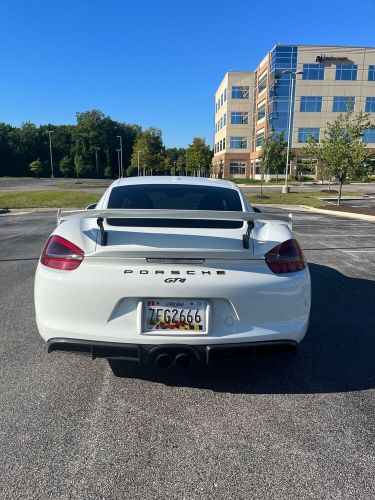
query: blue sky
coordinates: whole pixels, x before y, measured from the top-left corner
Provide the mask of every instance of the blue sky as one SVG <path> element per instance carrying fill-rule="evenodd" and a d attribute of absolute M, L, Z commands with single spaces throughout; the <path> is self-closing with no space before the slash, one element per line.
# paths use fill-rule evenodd
<path fill-rule="evenodd" d="M 75 122 L 75 112 L 97 108 L 118 121 L 139 124 L 143 127 L 156 126 L 162 129 L 167 147 L 185 147 L 196 134 L 204 137 L 212 145 L 213 127 L 213 93 L 227 69 L 238 70 L 254 69 L 266 52 L 276 43 L 352 45 L 375 46 L 375 0 L 362 0 L 353 5 L 336 0 L 304 2 L 291 0 L 259 2 L 247 0 L 232 2 L 217 0 L 132 0 L 2 0 L 0 10 L 0 45 L 2 68 L 0 82 L 0 120 L 17 126 L 26 121 L 61 124 Z"/>

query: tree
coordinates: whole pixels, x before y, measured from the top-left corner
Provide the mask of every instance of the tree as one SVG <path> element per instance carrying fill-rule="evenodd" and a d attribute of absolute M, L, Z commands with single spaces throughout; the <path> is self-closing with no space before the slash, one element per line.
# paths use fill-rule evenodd
<path fill-rule="evenodd" d="M 186 155 L 187 154 L 183 153 L 178 156 L 178 157 L 176 165 L 176 169 L 179 174 L 180 175 L 185 173 L 186 167 Z"/>
<path fill-rule="evenodd" d="M 77 179 L 77 183 L 79 183 L 79 176 L 81 176 L 84 172 L 84 163 L 82 155 L 77 154 L 74 158 L 74 162 Z"/>
<path fill-rule="evenodd" d="M 72 172 L 73 168 L 71 157 L 66 155 L 61 160 L 59 166 L 59 168 L 62 174 L 66 177 Z"/>
<path fill-rule="evenodd" d="M 105 152 L 105 159 L 106 157 L 104 172 L 104 177 L 109 178 L 113 178 L 113 174 L 110 159 L 110 153 L 108 149 Z"/>
<path fill-rule="evenodd" d="M 109 165 L 114 169 L 117 164 L 117 154 L 116 150 L 119 146 L 119 135 L 122 139 L 124 165 L 129 164 L 135 138 L 141 133 L 141 128 L 137 125 L 122 123 L 113 120 L 98 110 L 93 110 L 77 113 L 77 125 L 63 125 L 43 124 L 38 127 L 30 122 L 23 123 L 20 127 L 13 127 L 4 123 L 0 123 L 0 175 L 21 176 L 33 174 L 28 165 L 37 158 L 41 160 L 43 170 L 40 175 L 50 175 L 50 156 L 48 131 L 52 131 L 53 164 L 58 166 L 64 157 L 70 157 L 71 170 L 75 172 L 74 157 L 78 155 L 82 156 L 85 168 L 94 172 L 97 177 L 103 177 L 105 167 Z"/>
<path fill-rule="evenodd" d="M 207 171 L 209 171 L 211 165 L 212 153 L 208 145 L 206 145 L 204 138 L 200 137 L 194 137 L 192 144 L 189 145 L 186 151 L 186 170 L 195 174 L 201 175 Z"/>
<path fill-rule="evenodd" d="M 347 111 L 339 115 L 333 123 L 328 123 L 321 141 L 317 142 L 314 138 L 310 137 L 308 143 L 304 148 L 304 154 L 311 159 L 315 159 L 321 173 L 329 178 L 333 177 L 339 182 L 339 193 L 337 203 L 338 207 L 341 202 L 342 186 L 346 180 L 359 178 L 367 173 L 367 161 L 372 158 L 372 152 L 368 150 L 363 142 L 363 136 L 366 129 L 374 126 L 369 119 L 369 113 L 364 113 L 361 111 L 357 113 L 352 112 L 348 107 Z"/>
<path fill-rule="evenodd" d="M 163 158 L 162 169 L 163 167 L 163 172 L 168 175 L 172 175 L 173 169 L 173 162 L 170 156 L 166 156 Z"/>
<path fill-rule="evenodd" d="M 163 154 L 162 156 L 163 148 L 162 135 L 161 130 L 153 127 L 152 127 L 139 134 L 134 143 L 131 158 L 130 168 L 126 172 L 135 172 L 138 168 L 138 156 L 139 158 L 140 172 L 146 173 L 147 171 L 153 172 L 154 170 L 159 171 L 163 169 Z"/>
<path fill-rule="evenodd" d="M 167 148 L 164 150 L 163 157 L 164 155 L 163 166 L 164 172 L 170 174 L 170 175 L 174 175 L 176 174 L 178 170 L 177 165 L 178 160 L 181 155 L 185 155 L 185 149 L 183 148 Z"/>
<path fill-rule="evenodd" d="M 263 180 L 266 175 L 274 173 L 278 174 L 281 169 L 286 167 L 286 153 L 287 143 L 285 140 L 283 131 L 280 133 L 274 133 L 266 136 L 261 146 L 261 149 L 258 157 L 261 176 L 261 197 L 263 194 Z"/>
<path fill-rule="evenodd" d="M 112 170 L 110 166 L 111 165 L 107 165 L 104 170 L 104 176 L 107 178 L 112 178 Z"/>
<path fill-rule="evenodd" d="M 30 170 L 36 175 L 34 176 L 40 176 L 41 173 L 43 169 L 43 166 L 39 158 L 36 160 L 32 161 L 29 165 Z"/>

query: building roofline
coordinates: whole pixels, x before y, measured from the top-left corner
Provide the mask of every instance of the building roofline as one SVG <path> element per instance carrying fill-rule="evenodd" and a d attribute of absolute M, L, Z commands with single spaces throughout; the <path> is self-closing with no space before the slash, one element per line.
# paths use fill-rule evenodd
<path fill-rule="evenodd" d="M 274 45 L 273 45 L 270 51 L 279 46 L 286 46 L 307 47 L 316 47 L 320 48 L 324 47 L 341 48 L 356 48 L 367 49 L 371 49 L 375 50 L 375 46 L 367 46 L 347 45 L 343 45 L 321 44 L 302 44 L 282 43 L 278 43 Z"/>

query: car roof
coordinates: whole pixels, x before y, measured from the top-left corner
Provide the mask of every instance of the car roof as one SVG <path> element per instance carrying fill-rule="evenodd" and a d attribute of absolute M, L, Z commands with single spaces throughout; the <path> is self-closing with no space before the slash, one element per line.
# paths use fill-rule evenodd
<path fill-rule="evenodd" d="M 154 184 L 183 185 L 194 185 L 223 188 L 232 189 L 239 191 L 237 185 L 230 181 L 226 180 L 202 177 L 180 176 L 141 176 L 137 177 L 132 177 L 122 178 L 115 181 L 109 186 L 112 188 L 122 186 Z"/>

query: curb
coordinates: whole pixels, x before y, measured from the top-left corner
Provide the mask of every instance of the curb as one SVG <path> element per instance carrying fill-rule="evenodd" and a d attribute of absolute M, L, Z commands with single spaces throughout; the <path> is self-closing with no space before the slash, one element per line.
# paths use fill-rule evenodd
<path fill-rule="evenodd" d="M 360 214 L 349 212 L 342 212 L 330 210 L 320 209 L 308 206 L 302 205 L 300 205 L 300 207 L 311 212 L 340 217 L 355 219 L 368 221 L 375 222 L 375 216 L 372 215 Z"/>

